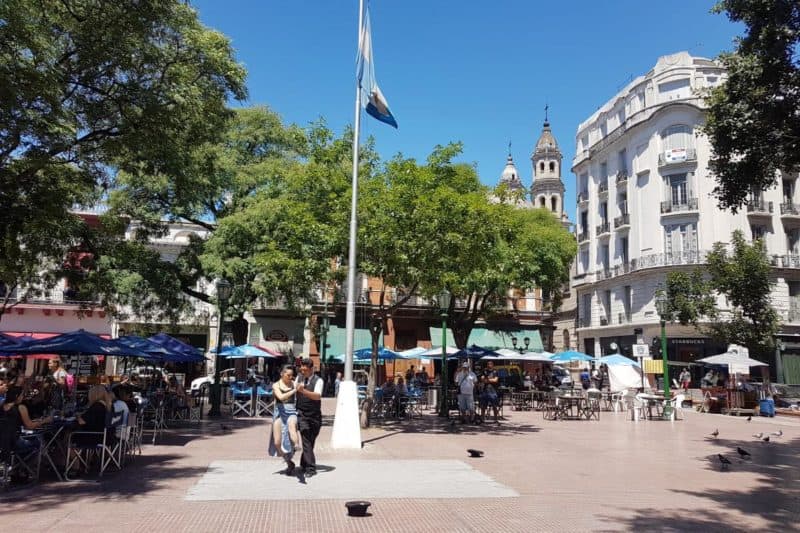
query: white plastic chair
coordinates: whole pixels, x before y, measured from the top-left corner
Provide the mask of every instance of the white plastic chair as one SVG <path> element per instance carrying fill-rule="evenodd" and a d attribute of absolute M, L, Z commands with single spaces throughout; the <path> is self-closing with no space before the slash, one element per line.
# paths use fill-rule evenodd
<path fill-rule="evenodd" d="M 665 407 L 670 406 L 670 411 L 669 420 L 680 420 L 679 412 L 682 407 L 683 402 L 685 398 L 685 394 L 677 394 L 673 399 L 664 401 Z"/>

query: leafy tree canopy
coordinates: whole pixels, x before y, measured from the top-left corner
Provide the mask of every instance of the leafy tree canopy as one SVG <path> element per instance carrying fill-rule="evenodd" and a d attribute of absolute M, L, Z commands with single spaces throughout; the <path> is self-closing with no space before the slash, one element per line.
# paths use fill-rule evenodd
<path fill-rule="evenodd" d="M 50 269 L 43 279 L 53 281 L 52 269 L 60 267 L 67 251 L 82 239 L 86 230 L 80 219 L 70 213 L 74 208 L 94 205 L 113 186 L 117 170 L 128 175 L 168 176 L 180 183 L 192 167 L 187 160 L 192 148 L 215 139 L 231 112 L 225 106 L 228 97 L 244 98 L 244 68 L 234 60 L 228 38 L 203 26 L 189 4 L 176 0 L 147 0 L 137 1 L 65 0 L 58 2 L 7 0 L 0 3 L 0 233 L 0 279 L 8 285 L 39 286 L 41 268 Z"/>
<path fill-rule="evenodd" d="M 692 323 L 723 342 L 740 344 L 748 347 L 755 356 L 767 357 L 772 353 L 776 335 L 780 327 L 780 317 L 772 305 L 771 293 L 774 282 L 771 264 L 762 240 L 747 243 L 742 232 L 737 230 L 733 233 L 730 245 L 715 243 L 707 258 L 707 279 L 702 271 L 698 270 L 690 274 L 675 272 L 670 273 L 667 278 L 667 294 L 672 312 L 682 324 Z M 716 295 L 723 296 L 727 304 L 722 308 L 715 304 Z M 699 324 L 703 317 L 705 323 Z"/>
<path fill-rule="evenodd" d="M 715 7 L 715 12 L 725 12 L 732 21 L 744 23 L 747 33 L 737 41 L 735 52 L 721 55 L 720 59 L 728 73 L 727 81 L 711 91 L 708 100 L 709 106 L 705 130 L 714 149 L 709 167 L 717 178 L 715 193 L 722 208 L 739 209 L 753 190 L 762 191 L 774 187 L 778 171 L 796 172 L 800 166 L 800 63 L 800 4 L 795 0 L 722 0 Z"/>

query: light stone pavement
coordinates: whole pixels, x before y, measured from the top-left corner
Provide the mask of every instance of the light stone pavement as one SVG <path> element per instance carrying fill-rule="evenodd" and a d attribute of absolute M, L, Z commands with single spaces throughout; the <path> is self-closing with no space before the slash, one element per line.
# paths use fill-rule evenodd
<path fill-rule="evenodd" d="M 599 421 L 544 421 L 540 412 L 517 412 L 507 409 L 500 425 L 466 426 L 443 424 L 434 416 L 364 430 L 362 451 L 338 451 L 329 449 L 330 425 L 323 427 L 316 450 L 321 473 L 310 479 L 279 474 L 280 462 L 264 455 L 269 422 L 261 420 L 225 420 L 226 431 L 219 422 L 168 430 L 156 446 L 145 446 L 143 454 L 121 472 L 112 472 L 98 482 L 94 478 L 62 483 L 52 481 L 0 495 L 0 531 L 116 531 L 293 531 L 509 532 L 548 531 L 797 531 L 800 517 L 800 418 L 740 418 L 683 411 L 683 421 L 629 421 L 626 413 L 603 412 Z M 370 517 L 347 517 L 343 502 L 356 496 L 371 501 Z M 780 429 L 784 435 L 765 445 L 751 435 Z M 728 471 L 721 471 L 715 456 L 721 452 L 733 462 Z M 486 455 L 478 460 L 467 456 L 466 448 L 482 449 Z M 749 450 L 753 460 L 739 461 L 736 446 Z M 326 398 L 323 412 L 331 415 L 335 404 Z M 707 436 L 718 427 L 718 439 Z"/>

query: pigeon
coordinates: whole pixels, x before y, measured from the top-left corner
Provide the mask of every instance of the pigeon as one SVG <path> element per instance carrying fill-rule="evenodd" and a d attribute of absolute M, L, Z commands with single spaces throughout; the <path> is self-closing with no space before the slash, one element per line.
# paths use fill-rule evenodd
<path fill-rule="evenodd" d="M 763 432 L 758 432 L 760 433 L 754 434 L 752 436 L 757 439 L 761 439 L 763 436 L 764 435 Z"/>
<path fill-rule="evenodd" d="M 762 442 L 767 443 L 769 443 L 770 439 L 770 436 L 768 435 L 762 438 Z"/>
<path fill-rule="evenodd" d="M 778 430 L 780 431 L 774 432 L 773 431 L 772 435 L 777 437 L 781 437 L 783 434 L 782 430 Z"/>
<path fill-rule="evenodd" d="M 717 429 L 715 429 L 714 432 L 711 433 L 711 436 L 716 439 L 719 434 L 719 430 Z"/>
<path fill-rule="evenodd" d="M 725 469 L 732 463 L 726 457 L 721 454 L 718 454 L 718 459 L 721 465 L 721 469 Z"/>
<path fill-rule="evenodd" d="M 748 422 L 750 422 L 752 418 L 751 416 L 748 416 L 746 420 Z"/>
<path fill-rule="evenodd" d="M 467 449 L 467 451 L 470 455 L 471 457 L 475 458 L 479 458 L 483 456 L 484 452 L 480 450 L 472 449 Z"/>
<path fill-rule="evenodd" d="M 751 458 L 751 454 L 745 450 L 740 447 L 737 447 L 737 452 L 743 460 L 744 459 Z"/>

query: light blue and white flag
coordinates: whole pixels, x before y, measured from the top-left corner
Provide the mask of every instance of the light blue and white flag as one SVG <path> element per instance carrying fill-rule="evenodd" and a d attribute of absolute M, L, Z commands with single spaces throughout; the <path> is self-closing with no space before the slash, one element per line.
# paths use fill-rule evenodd
<path fill-rule="evenodd" d="M 375 77 L 371 38 L 371 26 L 368 7 L 364 16 L 359 42 L 359 50 L 357 72 L 358 80 L 361 91 L 361 103 L 365 108 L 366 112 L 378 120 L 394 127 L 398 128 L 397 122 L 389 109 L 389 105 L 379 87 Z"/>

